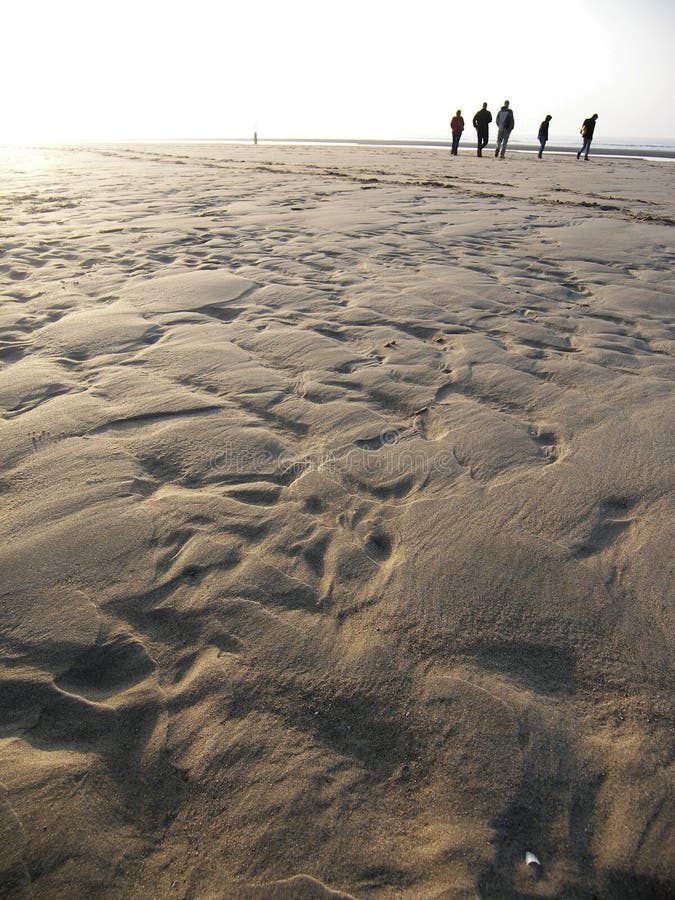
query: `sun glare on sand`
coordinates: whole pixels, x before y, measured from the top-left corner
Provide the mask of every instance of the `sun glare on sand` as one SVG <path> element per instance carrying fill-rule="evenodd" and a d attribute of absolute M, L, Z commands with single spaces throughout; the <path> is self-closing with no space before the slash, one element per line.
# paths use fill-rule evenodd
<path fill-rule="evenodd" d="M 570 0 L 561 6 L 525 0 L 509 4 L 488 0 L 480 5 L 429 2 L 393 6 L 385 2 L 322 4 L 301 0 L 258 4 L 205 2 L 189 7 L 123 0 L 112 7 L 75 0 L 12 3 L 4 14 L 4 43 L 0 74 L 6 87 L 0 130 L 0 142 L 249 137 L 256 126 L 266 137 L 358 137 L 441 136 L 447 134 L 448 116 L 460 105 L 468 115 L 486 98 L 495 110 L 507 95 L 517 111 L 517 132 L 531 135 L 546 112 L 552 112 L 556 134 L 577 134 L 580 119 L 599 109 L 603 135 L 664 136 L 675 133 L 675 126 L 667 91 L 674 79 L 669 44 L 675 18 L 672 4 L 653 0 L 640 4 L 639 16 L 629 0 Z"/>

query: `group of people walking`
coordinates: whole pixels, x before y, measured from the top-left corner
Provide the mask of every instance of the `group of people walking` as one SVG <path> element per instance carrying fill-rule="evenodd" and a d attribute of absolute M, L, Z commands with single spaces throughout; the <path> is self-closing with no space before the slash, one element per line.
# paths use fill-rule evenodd
<path fill-rule="evenodd" d="M 509 100 L 505 100 L 496 118 L 496 123 L 498 131 L 494 156 L 503 159 L 511 133 L 515 126 L 515 118 Z M 477 133 L 477 155 L 481 158 L 483 149 L 487 146 L 489 138 L 489 126 L 493 119 L 492 114 L 488 108 L 488 103 L 484 102 L 481 109 L 477 111 L 473 118 L 472 123 Z M 577 160 L 583 155 L 585 160 L 589 160 L 589 153 L 598 114 L 594 113 L 591 117 L 584 120 L 581 130 L 583 141 L 582 147 L 577 154 Z M 452 155 L 458 155 L 458 150 L 465 123 L 459 108 L 450 123 L 452 135 Z M 537 137 L 539 144 L 538 158 L 542 158 L 544 149 L 549 137 L 549 124 L 553 117 L 549 113 L 540 125 Z"/>

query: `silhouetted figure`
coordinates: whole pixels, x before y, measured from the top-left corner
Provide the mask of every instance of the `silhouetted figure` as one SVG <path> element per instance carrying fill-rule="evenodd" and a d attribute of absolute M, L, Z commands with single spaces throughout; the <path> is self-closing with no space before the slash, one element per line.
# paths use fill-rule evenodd
<path fill-rule="evenodd" d="M 254 145 L 257 145 L 258 141 L 257 131 L 254 131 L 254 138 L 253 136 Z"/>
<path fill-rule="evenodd" d="M 538 158 L 542 158 L 544 149 L 549 137 L 549 123 L 553 117 L 549 114 L 540 125 L 537 137 L 540 145 L 540 148 L 538 154 Z"/>
<path fill-rule="evenodd" d="M 452 135 L 452 146 L 451 155 L 458 155 L 458 148 L 461 136 L 463 132 L 465 124 L 460 110 L 458 109 L 450 124 Z"/>
<path fill-rule="evenodd" d="M 495 153 L 495 157 L 501 156 L 503 160 L 508 141 L 515 124 L 513 113 L 510 107 L 509 101 L 505 99 L 504 104 L 497 115 L 496 122 L 498 129 L 497 143 Z"/>
<path fill-rule="evenodd" d="M 492 114 L 487 108 L 487 102 L 484 102 L 481 110 L 476 113 L 473 118 L 473 125 L 477 132 L 477 155 L 482 157 L 482 148 L 488 144 L 489 134 L 489 125 L 492 121 Z"/>
<path fill-rule="evenodd" d="M 582 125 L 581 132 L 583 139 L 582 147 L 577 154 L 577 159 L 580 159 L 581 155 L 584 154 L 585 161 L 589 159 L 589 153 L 592 140 L 593 139 L 595 126 L 598 115 L 599 114 L 595 113 L 589 118 L 585 119 Z"/>

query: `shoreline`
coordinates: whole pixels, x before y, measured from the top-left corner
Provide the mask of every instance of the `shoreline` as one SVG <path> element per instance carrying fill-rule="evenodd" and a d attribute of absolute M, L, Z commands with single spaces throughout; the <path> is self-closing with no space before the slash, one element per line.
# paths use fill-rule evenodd
<path fill-rule="evenodd" d="M 265 140 L 259 139 L 258 144 L 277 145 L 282 144 L 333 145 L 415 148 L 451 149 L 452 141 L 361 139 L 335 139 L 331 140 L 311 139 L 273 139 Z M 591 148 L 591 156 L 612 157 L 625 157 L 641 159 L 656 159 L 671 160 L 675 159 L 675 149 L 652 150 L 641 147 L 634 149 L 600 145 Z M 565 144 L 546 145 L 545 154 L 554 153 L 560 155 L 576 155 L 579 147 Z M 538 144 L 513 142 L 508 145 L 508 151 L 521 153 L 538 152 L 539 148 Z M 460 143 L 460 151 L 468 152 L 469 147 L 475 153 L 475 147 L 472 142 Z M 495 144 L 491 139 L 486 150 Z"/>
<path fill-rule="evenodd" d="M 39 142 L 1 143 L 0 149 L 85 149 L 91 147 L 156 145 L 163 146 L 197 146 L 201 145 L 224 146 L 256 146 L 251 138 L 231 138 L 159 139 L 149 139 L 85 141 L 50 143 Z M 452 141 L 404 139 L 362 139 L 336 138 L 332 139 L 310 138 L 258 138 L 257 146 L 304 146 L 369 147 L 451 149 Z M 591 156 L 602 158 L 624 158 L 669 161 L 675 160 L 675 148 L 652 148 L 645 146 L 626 147 L 599 144 L 591 147 Z M 568 144 L 547 144 L 544 153 L 547 155 L 576 155 L 580 146 Z M 507 153 L 538 153 L 539 145 L 535 143 L 509 142 Z M 460 143 L 460 155 L 475 155 L 475 144 L 473 138 Z M 489 156 L 489 150 L 495 146 L 492 139 L 487 146 L 485 155 Z"/>

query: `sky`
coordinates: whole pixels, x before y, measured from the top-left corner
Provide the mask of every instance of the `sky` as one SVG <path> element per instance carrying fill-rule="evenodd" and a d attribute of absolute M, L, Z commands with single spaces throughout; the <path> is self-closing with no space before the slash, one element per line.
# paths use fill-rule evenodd
<path fill-rule="evenodd" d="M 596 142 L 618 138 L 675 143 L 675 53 L 675 0 L 414 0 L 322 0 L 181 0 L 5 0 L 0 75 L 4 86 L 0 127 L 0 143 L 63 142 L 112 140 L 249 138 L 256 129 L 261 139 L 310 138 L 449 139 L 449 118 L 461 107 L 472 140 L 471 118 L 485 99 L 494 115 L 508 97 L 517 119 L 512 140 L 534 141 L 540 120 L 551 113 L 550 140 L 578 137 L 581 120 L 597 111 Z"/>

